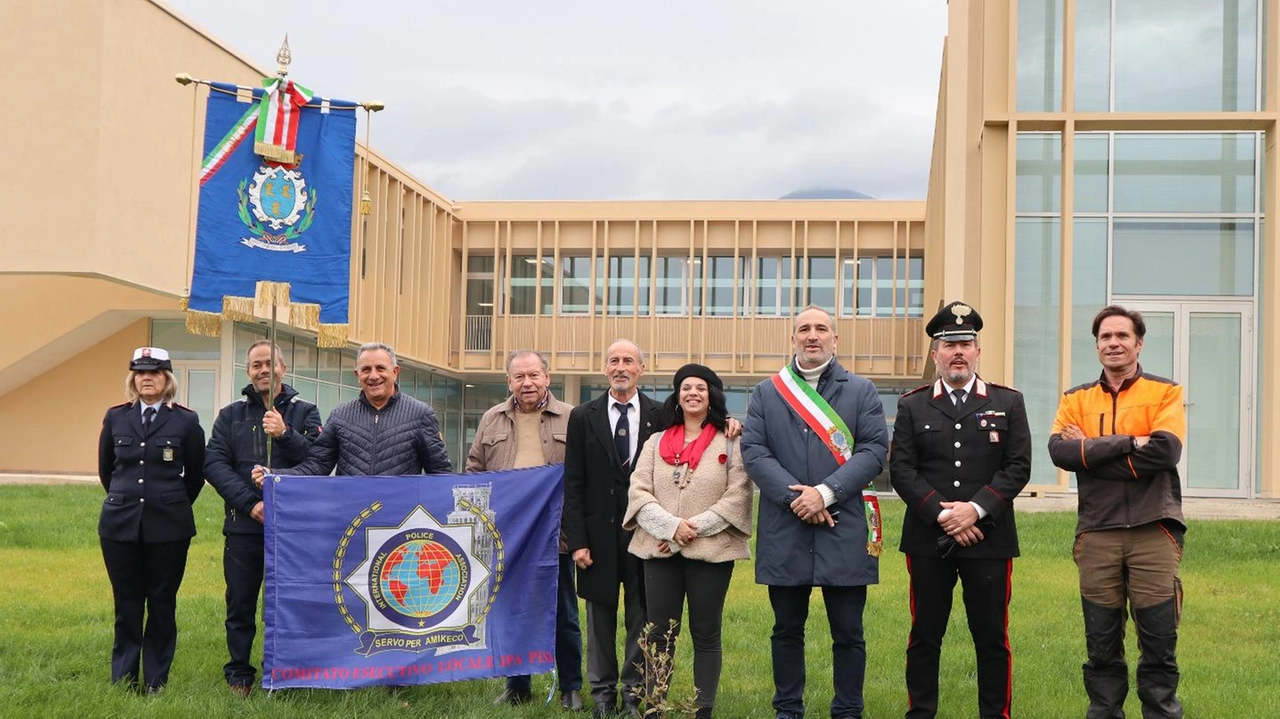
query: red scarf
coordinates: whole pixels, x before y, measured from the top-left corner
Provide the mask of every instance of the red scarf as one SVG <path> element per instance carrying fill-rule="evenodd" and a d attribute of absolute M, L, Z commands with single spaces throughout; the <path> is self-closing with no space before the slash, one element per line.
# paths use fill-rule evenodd
<path fill-rule="evenodd" d="M 685 429 L 683 424 L 675 425 L 665 431 L 660 441 L 659 452 L 663 460 L 670 465 L 688 464 L 690 473 L 695 470 L 703 453 L 718 432 L 714 425 L 707 423 L 703 428 L 701 434 L 694 440 L 686 444 L 684 440 Z"/>

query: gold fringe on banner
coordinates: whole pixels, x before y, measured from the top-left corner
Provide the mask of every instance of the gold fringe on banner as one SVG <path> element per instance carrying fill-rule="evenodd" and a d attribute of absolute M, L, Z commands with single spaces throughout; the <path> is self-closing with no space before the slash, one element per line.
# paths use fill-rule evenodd
<path fill-rule="evenodd" d="M 294 151 L 287 150 L 280 146 L 268 143 L 254 142 L 254 153 L 263 157 L 264 159 L 289 165 L 295 165 L 301 162 L 302 157 L 301 154 Z"/>
<path fill-rule="evenodd" d="M 343 347 L 346 345 L 349 325 L 345 324 L 319 324 L 318 333 L 317 346 L 326 348 Z"/>
<path fill-rule="evenodd" d="M 312 303 L 294 303 L 290 305 L 290 314 L 289 323 L 295 327 L 314 332 L 318 331 L 320 310 L 319 305 Z"/>
<path fill-rule="evenodd" d="M 236 321 L 249 322 L 253 322 L 257 320 L 254 310 L 254 299 L 246 297 L 225 296 L 223 300 L 222 317 Z"/>
<path fill-rule="evenodd" d="M 189 308 L 189 296 L 185 296 L 180 299 L 180 310 L 186 312 Z"/>
<path fill-rule="evenodd" d="M 290 304 L 290 284 L 285 282 L 258 281 L 256 288 L 256 301 L 259 307 L 265 306 L 269 312 L 270 305 L 284 306 Z"/>
<path fill-rule="evenodd" d="M 186 314 L 186 327 L 189 333 L 211 337 L 219 337 L 222 320 L 221 314 L 187 309 Z"/>

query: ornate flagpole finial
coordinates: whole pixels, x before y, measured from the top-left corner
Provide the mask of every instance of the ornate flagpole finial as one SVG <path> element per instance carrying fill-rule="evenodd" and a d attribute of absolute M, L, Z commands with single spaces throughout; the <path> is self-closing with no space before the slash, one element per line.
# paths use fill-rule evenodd
<path fill-rule="evenodd" d="M 283 78 L 288 75 L 288 68 L 292 58 L 289 46 L 287 32 L 282 44 L 277 54 L 276 58 L 278 65 L 277 75 Z"/>

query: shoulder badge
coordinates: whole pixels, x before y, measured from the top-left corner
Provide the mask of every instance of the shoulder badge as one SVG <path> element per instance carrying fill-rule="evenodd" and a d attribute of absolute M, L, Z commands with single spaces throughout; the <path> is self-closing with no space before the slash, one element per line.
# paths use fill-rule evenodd
<path fill-rule="evenodd" d="M 1018 393 L 1022 393 L 1019 390 L 1011 386 L 1005 385 L 990 381 L 984 380 L 989 387 L 994 387 L 1003 389 Z"/>

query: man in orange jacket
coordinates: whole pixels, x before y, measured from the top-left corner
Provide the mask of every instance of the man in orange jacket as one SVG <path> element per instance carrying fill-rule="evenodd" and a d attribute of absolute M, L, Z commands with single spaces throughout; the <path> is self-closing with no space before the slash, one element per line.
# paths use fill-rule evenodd
<path fill-rule="evenodd" d="M 1073 556 L 1078 566 L 1088 660 L 1083 666 L 1084 682 L 1090 701 L 1087 719 L 1121 718 L 1129 680 L 1123 644 L 1126 602 L 1132 612 L 1141 656 L 1137 668 L 1138 693 L 1145 717 L 1182 718 L 1183 710 L 1176 693 L 1179 680 L 1176 646 L 1182 596 L 1179 569 L 1186 527 L 1181 508 L 1181 487 L 1178 471 L 1186 430 L 1182 388 L 1170 380 L 1143 373 L 1138 361 L 1146 328 L 1141 313 L 1110 305 L 1097 314 L 1091 325 L 1103 371 L 1098 380 L 1068 390 L 1061 400 L 1048 445 L 1054 465 L 1076 473 L 1078 485 L 1078 518 Z"/>

